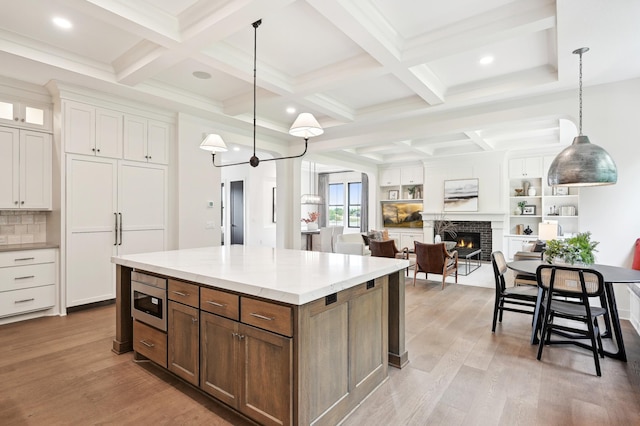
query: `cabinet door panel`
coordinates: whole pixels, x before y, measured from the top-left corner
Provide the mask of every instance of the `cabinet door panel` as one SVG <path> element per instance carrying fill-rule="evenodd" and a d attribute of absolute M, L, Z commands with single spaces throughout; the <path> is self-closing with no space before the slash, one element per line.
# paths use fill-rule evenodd
<path fill-rule="evenodd" d="M 96 128 L 95 132 L 96 144 L 96 155 L 113 158 L 122 158 L 123 132 L 123 114 L 118 112 L 104 109 L 96 109 Z"/>
<path fill-rule="evenodd" d="M 109 260 L 115 253 L 115 247 L 113 243 L 113 232 L 81 232 L 71 233 L 67 240 L 66 297 L 67 307 L 76 306 L 115 298 L 115 267 Z"/>
<path fill-rule="evenodd" d="M 161 251 L 165 250 L 165 233 L 163 229 L 159 229 L 157 230 L 135 230 L 123 231 L 121 238 L 119 238 L 118 254 L 123 255 Z"/>
<path fill-rule="evenodd" d="M 114 213 L 117 213 L 117 174 L 116 163 L 112 160 L 78 156 L 68 158 L 67 165 L 67 213 L 68 231 L 73 232 L 101 231 L 114 232 L 115 224 Z"/>
<path fill-rule="evenodd" d="M 221 317 L 201 311 L 201 388 L 208 393 L 234 408 L 238 407 L 238 395 L 240 378 L 237 366 L 239 359 L 238 351 L 239 347 L 237 343 L 238 339 L 237 328 L 238 323 Z"/>
<path fill-rule="evenodd" d="M 153 229 L 165 229 L 166 196 L 165 192 L 166 170 L 165 166 L 157 166 L 135 163 L 121 162 L 119 168 L 119 188 L 118 211 L 122 213 L 123 229 L 128 230 Z"/>
<path fill-rule="evenodd" d="M 146 161 L 147 125 L 147 119 L 141 117 L 129 116 L 125 116 L 124 133 L 124 158 L 126 159 L 140 161 Z"/>
<path fill-rule="evenodd" d="M 267 425 L 283 425 L 291 424 L 291 414 L 293 390 L 292 385 L 292 339 L 252 327 L 240 323 L 239 328 L 240 335 L 244 336 L 241 340 L 241 354 L 243 373 L 240 410 L 260 423 Z"/>
<path fill-rule="evenodd" d="M 63 128 L 66 152 L 78 153 L 88 155 L 95 155 L 95 108 L 91 106 L 79 103 L 65 101 L 64 122 L 64 128 Z"/>
<path fill-rule="evenodd" d="M 169 148 L 168 144 L 170 139 L 170 125 L 167 123 L 149 120 L 148 127 L 148 134 L 147 149 L 148 161 L 159 164 L 168 164 L 168 152 Z"/>
<path fill-rule="evenodd" d="M 51 136 L 48 134 L 30 131 L 20 131 L 20 207 L 28 209 L 51 209 L 52 175 L 51 169 L 52 165 L 52 155 Z"/>
<path fill-rule="evenodd" d="M 168 369 L 188 382 L 197 386 L 199 382 L 199 313 L 198 309 L 175 302 L 169 300 L 168 305 Z"/>
<path fill-rule="evenodd" d="M 386 338 L 386 325 L 383 320 L 383 291 L 381 286 L 377 286 L 350 301 L 349 333 L 350 337 L 350 366 L 349 371 L 351 387 L 350 391 L 354 390 L 374 372 L 386 367 L 386 345 L 382 343 Z"/>
<path fill-rule="evenodd" d="M 16 202 L 19 202 L 19 131 L 16 129 L 2 127 L 0 130 L 0 182 L 3 182 L 0 186 L 0 208 L 5 208 L 12 209 L 17 207 Z"/>

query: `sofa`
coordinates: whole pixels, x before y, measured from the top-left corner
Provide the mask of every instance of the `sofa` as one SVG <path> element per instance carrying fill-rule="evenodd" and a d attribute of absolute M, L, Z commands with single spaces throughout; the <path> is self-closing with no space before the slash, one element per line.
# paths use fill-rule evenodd
<path fill-rule="evenodd" d="M 361 233 L 349 233 L 337 235 L 334 247 L 334 252 L 344 254 L 369 255 L 371 254 L 368 245 L 365 245 L 363 237 Z"/>

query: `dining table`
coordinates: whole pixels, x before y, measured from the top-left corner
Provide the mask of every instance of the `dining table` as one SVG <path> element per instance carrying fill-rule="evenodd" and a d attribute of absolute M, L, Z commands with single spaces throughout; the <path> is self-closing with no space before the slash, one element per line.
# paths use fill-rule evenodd
<path fill-rule="evenodd" d="M 613 338 L 617 347 L 615 352 L 605 350 L 604 355 L 627 362 L 627 359 L 614 290 L 614 284 L 621 284 L 640 283 L 640 271 L 617 266 L 596 264 L 580 267 L 580 265 L 575 268 L 591 269 L 597 271 L 603 275 L 605 288 L 604 297 L 601 301 L 606 304 L 609 315 L 609 318 L 605 318 L 607 331 L 601 335 L 604 338 Z M 508 268 L 518 273 L 531 275 L 535 276 L 538 266 L 548 263 L 538 260 L 520 260 L 507 263 Z M 538 285 L 538 295 L 534 314 L 531 338 L 531 343 L 535 345 L 538 341 L 538 332 L 540 327 L 538 323 L 540 310 L 544 296 L 544 291 L 542 287 Z"/>

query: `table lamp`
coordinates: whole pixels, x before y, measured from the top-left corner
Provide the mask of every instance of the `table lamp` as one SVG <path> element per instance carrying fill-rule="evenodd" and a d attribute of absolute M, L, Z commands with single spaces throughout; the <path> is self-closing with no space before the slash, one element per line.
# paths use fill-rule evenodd
<path fill-rule="evenodd" d="M 552 240 L 557 238 L 558 234 L 558 221 L 548 220 L 550 221 L 544 221 L 539 224 L 538 235 L 539 240 L 546 241 Z"/>

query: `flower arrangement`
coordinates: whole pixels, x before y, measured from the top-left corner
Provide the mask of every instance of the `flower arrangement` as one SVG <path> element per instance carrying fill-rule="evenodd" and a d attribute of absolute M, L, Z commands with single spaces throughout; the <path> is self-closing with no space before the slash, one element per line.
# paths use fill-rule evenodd
<path fill-rule="evenodd" d="M 301 221 L 306 223 L 307 224 L 314 222 L 316 222 L 319 217 L 319 214 L 316 212 L 309 212 L 308 214 L 308 218 L 302 218 Z"/>
<path fill-rule="evenodd" d="M 553 263 L 556 258 L 572 265 L 576 263 L 581 263 L 588 265 L 595 263 L 595 255 L 594 257 L 595 247 L 600 243 L 596 241 L 591 241 L 591 232 L 579 233 L 572 237 L 564 240 L 548 240 L 545 252 L 545 256 L 547 263 Z"/>

